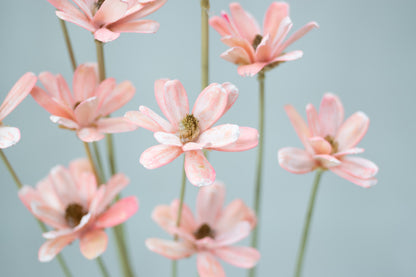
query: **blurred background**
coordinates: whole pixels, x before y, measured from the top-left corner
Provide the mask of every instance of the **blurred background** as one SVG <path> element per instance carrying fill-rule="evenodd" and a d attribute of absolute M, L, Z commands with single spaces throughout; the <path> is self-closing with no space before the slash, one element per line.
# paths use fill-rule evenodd
<path fill-rule="evenodd" d="M 261 219 L 259 276 L 292 276 L 314 174 L 294 175 L 280 168 L 277 161 L 277 149 L 288 146 L 302 147 L 283 109 L 284 105 L 290 103 L 303 115 L 307 102 L 318 106 L 324 92 L 333 92 L 342 99 L 347 117 L 358 110 L 364 111 L 371 120 L 370 128 L 360 144 L 367 151 L 361 155 L 379 165 L 378 184 L 370 189 L 363 189 L 329 172 L 324 174 L 317 198 L 304 267 L 304 277 L 397 276 L 416 276 L 416 221 L 416 200 L 414 145 L 416 131 L 414 122 L 416 45 L 415 18 L 416 2 L 412 0 L 383 1 L 377 0 L 321 1 L 298 0 L 289 1 L 294 32 L 309 21 L 315 20 L 321 25 L 289 48 L 305 51 L 302 59 L 284 64 L 266 74 L 266 124 L 263 201 Z M 105 46 L 107 76 L 116 78 L 118 82 L 131 79 L 136 88 L 136 95 L 132 101 L 114 115 L 120 115 L 144 105 L 160 112 L 153 94 L 153 82 L 160 78 L 180 79 L 193 103 L 200 91 L 200 1 L 168 0 L 167 4 L 148 18 L 159 21 L 161 26 L 157 34 L 122 34 L 120 38 Z M 115 136 L 118 169 L 130 177 L 131 182 L 122 195 L 138 195 L 141 210 L 127 222 L 127 233 L 131 258 L 138 276 L 170 276 L 170 260 L 147 250 L 144 240 L 150 237 L 170 238 L 149 216 L 156 205 L 167 204 L 179 196 L 182 162 L 181 158 L 159 169 L 147 170 L 139 164 L 139 156 L 146 149 L 156 143 L 150 131 L 141 129 Z M 60 27 L 52 6 L 46 0 L 5 1 L 0 10 L 0 97 L 1 101 L 21 75 L 28 71 L 61 73 L 71 84 L 72 72 Z M 58 164 L 68 165 L 71 160 L 85 156 L 83 146 L 73 133 L 60 129 L 49 120 L 49 114 L 28 97 L 6 120 L 6 124 L 19 127 L 23 136 L 20 143 L 4 151 L 24 183 L 32 186 L 46 176 L 51 168 Z M 40 263 L 37 259 L 37 252 L 44 240 L 35 220 L 18 199 L 15 185 L 4 165 L 0 164 L 1 187 L 0 276 L 63 276 L 58 262 Z M 232 82 L 240 89 L 239 100 L 219 123 L 233 123 L 243 126 L 257 127 L 258 94 L 256 78 L 239 77 L 236 66 L 223 60 L 218 56 L 228 48 L 220 42 L 220 36 L 210 28 L 210 82 Z M 211 152 L 210 158 L 219 179 L 227 185 L 227 203 L 239 197 L 252 206 L 256 150 L 233 153 Z M 67 23 L 78 63 L 95 61 L 95 45 L 91 33 L 77 26 Z M 82 257 L 77 242 L 62 251 L 75 276 L 99 276 L 97 264 Z M 110 238 L 109 247 L 103 256 L 112 276 L 120 276 L 112 232 L 108 231 Z M 241 0 L 240 4 L 260 21 L 271 1 L 257 1 Z M 179 262 L 179 276 L 196 276 L 196 261 L 194 257 Z M 228 9 L 229 1 L 211 1 L 211 16 Z M 197 188 L 187 183 L 186 204 L 194 208 Z M 228 276 L 245 276 L 245 270 L 224 264 Z M 248 238 L 240 244 L 249 244 Z"/>

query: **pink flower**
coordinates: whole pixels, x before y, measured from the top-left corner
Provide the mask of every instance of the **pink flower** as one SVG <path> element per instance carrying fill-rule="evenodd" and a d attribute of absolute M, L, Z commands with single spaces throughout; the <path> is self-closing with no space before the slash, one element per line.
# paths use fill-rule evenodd
<path fill-rule="evenodd" d="M 154 137 L 160 144 L 147 149 L 140 157 L 140 163 L 148 169 L 158 168 L 172 161 L 185 152 L 185 169 L 187 177 L 192 184 L 199 186 L 211 185 L 215 179 L 215 171 L 204 155 L 203 149 L 234 152 L 247 150 L 255 147 L 258 142 L 258 131 L 248 127 L 240 127 L 236 125 L 227 124 L 211 127 L 236 101 L 238 94 L 237 88 L 229 83 L 219 84 L 213 83 L 203 90 L 198 97 L 191 113 L 189 111 L 189 106 L 186 92 L 181 83 L 177 80 L 162 79 L 155 82 L 155 96 L 160 108 L 169 121 L 167 121 L 148 108 L 143 106 L 139 107 L 139 111 L 127 112 L 125 116 L 134 124 L 154 132 Z"/>
<path fill-rule="evenodd" d="M 95 64 L 82 64 L 75 70 L 73 81 L 73 95 L 66 82 L 60 74 L 55 76 L 48 72 L 44 72 L 39 75 L 39 79 L 45 88 L 46 92 L 37 86 L 32 90 L 31 94 L 38 103 L 40 105 L 52 114 L 51 121 L 60 125 L 61 127 L 72 130 L 76 130 L 78 136 L 82 141 L 89 142 L 101 140 L 106 133 L 114 133 L 130 131 L 136 129 L 136 126 L 126 121 L 123 117 L 111 118 L 105 117 L 127 103 L 134 95 L 135 89 L 131 83 L 126 81 L 116 86 L 115 78 L 109 78 L 99 83 L 98 75 Z"/>
<path fill-rule="evenodd" d="M 10 91 L 4 100 L 0 107 L 0 149 L 7 148 L 16 144 L 20 139 L 20 129 L 13 127 L 5 126 L 2 122 L 6 116 L 10 114 L 24 99 L 30 92 L 37 81 L 37 77 L 32 73 L 28 72 L 21 77 L 15 84 Z"/>
<path fill-rule="evenodd" d="M 111 205 L 116 195 L 128 184 L 129 180 L 122 174 L 114 175 L 107 183 L 97 187 L 97 183 L 89 163 L 86 159 L 81 159 L 72 162 L 68 169 L 58 165 L 52 169 L 48 177 L 38 183 L 36 189 L 26 185 L 19 192 L 19 197 L 23 203 L 35 217 L 56 229 L 43 234 L 47 240 L 39 250 L 39 261 L 46 262 L 52 260 L 64 247 L 79 238 L 81 252 L 87 259 L 93 259 L 102 254 L 107 246 L 108 238 L 103 229 L 115 226 L 124 222 L 138 210 L 138 200 L 133 196 L 124 198 Z"/>
<path fill-rule="evenodd" d="M 112 41 L 118 38 L 120 34 L 124 32 L 145 33 L 155 33 L 159 27 L 159 23 L 152 20 L 139 20 L 152 13 L 165 4 L 167 0 L 148 0 L 144 1 L 134 0 L 73 0 L 76 6 L 68 0 L 48 0 L 57 10 L 56 15 L 63 20 L 71 22 L 90 31 L 94 34 L 95 39 L 104 42 Z"/>
<path fill-rule="evenodd" d="M 285 41 L 284 40 L 292 27 L 292 23 L 289 17 L 289 5 L 284 2 L 273 2 L 269 7 L 266 13 L 262 32 L 259 25 L 252 15 L 245 11 L 243 9 L 239 3 L 230 3 L 231 17 L 223 11 L 221 16 L 215 16 L 210 19 L 210 24 L 222 37 L 221 41 L 231 48 L 222 54 L 221 57 L 228 61 L 239 65 L 238 72 L 241 76 L 253 76 L 263 69 L 270 69 L 282 62 L 290 61 L 298 59 L 302 57 L 303 51 L 293 51 L 286 53 L 283 52 L 287 47 L 313 29 L 318 27 L 317 22 L 310 22 L 296 32 Z"/>
<path fill-rule="evenodd" d="M 306 108 L 309 127 L 291 105 L 287 105 L 285 109 L 292 123 L 306 150 L 289 147 L 285 148 L 279 150 L 278 155 L 279 164 L 285 169 L 293 173 L 300 174 L 309 172 L 319 168 L 328 169 L 340 176 L 358 185 L 366 188 L 375 185 L 378 180 L 374 177 L 378 171 L 378 167 L 371 161 L 358 157 L 350 157 L 349 154 L 356 154 L 364 152 L 364 149 L 356 147 L 367 131 L 369 124 L 369 118 L 362 112 L 356 112 L 344 122 L 344 110 L 341 102 L 337 96 L 328 93 L 324 95 L 321 103 L 319 115 L 312 104 L 308 104 Z"/>
<path fill-rule="evenodd" d="M 197 200 L 196 219 L 187 205 L 183 205 L 180 227 L 176 227 L 176 221 L 179 204 L 179 200 L 174 200 L 170 206 L 159 206 L 155 208 L 152 217 L 162 228 L 172 235 L 176 235 L 181 239 L 178 241 L 172 241 L 155 238 L 146 239 L 146 244 L 149 249 L 168 258 L 176 260 L 188 257 L 197 253 L 197 265 L 199 276 L 204 277 L 222 277 L 226 274 L 217 259 L 217 257 L 235 266 L 243 268 L 250 268 L 256 265 L 260 257 L 260 253 L 255 249 L 250 247 L 232 246 L 235 243 L 247 237 L 256 224 L 256 218 L 254 212 L 249 208 L 239 199 L 233 201 L 223 210 L 223 204 L 225 196 L 225 189 L 223 184 L 216 182 L 208 187 L 204 187 L 199 190 Z"/>

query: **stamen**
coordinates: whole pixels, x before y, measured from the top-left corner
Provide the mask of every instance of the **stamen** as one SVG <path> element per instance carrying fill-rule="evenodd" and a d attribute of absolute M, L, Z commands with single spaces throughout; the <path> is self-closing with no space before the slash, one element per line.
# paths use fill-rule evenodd
<path fill-rule="evenodd" d="M 184 119 L 180 122 L 179 127 L 179 137 L 182 143 L 185 143 L 193 141 L 199 136 L 200 132 L 199 124 L 199 120 L 195 118 L 192 114 L 187 114 Z"/>
<path fill-rule="evenodd" d="M 257 34 L 253 41 L 252 45 L 254 49 L 255 51 L 261 42 L 263 38 L 260 34 Z"/>
<path fill-rule="evenodd" d="M 80 222 L 83 216 L 87 214 L 88 212 L 84 210 L 84 209 L 80 204 L 76 203 L 72 203 L 68 205 L 65 211 L 65 219 L 68 225 L 72 228 L 76 227 Z"/>
<path fill-rule="evenodd" d="M 215 237 L 215 233 L 208 224 L 205 223 L 201 225 L 195 233 L 194 231 L 194 236 L 197 240 L 202 239 L 206 237 L 214 238 Z"/>
<path fill-rule="evenodd" d="M 329 135 L 327 135 L 324 139 L 331 145 L 332 149 L 330 154 L 333 154 L 338 152 L 338 149 L 339 145 L 337 141 L 335 141 L 335 138 Z"/>

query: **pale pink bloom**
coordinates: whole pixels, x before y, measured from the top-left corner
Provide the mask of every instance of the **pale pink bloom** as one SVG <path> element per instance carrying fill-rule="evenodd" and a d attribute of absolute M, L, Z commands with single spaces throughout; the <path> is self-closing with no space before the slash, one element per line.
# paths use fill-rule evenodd
<path fill-rule="evenodd" d="M 158 104 L 168 121 L 164 119 L 148 108 L 143 106 L 139 106 L 139 111 L 131 111 L 126 113 L 125 117 L 138 126 L 154 132 L 154 137 L 160 144 L 147 149 L 140 157 L 140 163 L 148 169 L 158 168 L 169 163 L 185 152 L 185 172 L 192 185 L 203 186 L 212 184 L 215 179 L 215 171 L 204 155 L 202 149 L 233 152 L 243 151 L 253 148 L 258 144 L 258 131 L 248 127 L 241 127 L 231 124 L 225 124 L 213 127 L 212 126 L 234 103 L 238 96 L 238 89 L 230 83 L 219 84 L 215 83 L 211 84 L 200 93 L 191 112 L 189 110 L 188 98 L 185 89 L 178 80 L 161 79 L 155 82 L 155 94 Z"/>
<path fill-rule="evenodd" d="M 20 139 L 20 130 L 17 128 L 3 125 L 4 118 L 12 112 L 24 99 L 30 92 L 34 86 L 38 78 L 32 73 L 28 72 L 21 77 L 15 84 L 9 92 L 0 107 L 0 149 L 4 149 L 16 144 Z"/>
<path fill-rule="evenodd" d="M 197 196 L 196 217 L 194 217 L 189 207 L 185 203 L 183 206 L 180 227 L 176 227 L 176 223 L 179 204 L 179 200 L 174 200 L 170 206 L 165 205 L 157 206 L 153 212 L 152 217 L 162 228 L 172 235 L 177 235 L 181 240 L 175 241 L 152 238 L 146 240 L 146 244 L 149 249 L 168 258 L 176 260 L 188 257 L 197 253 L 197 266 L 199 277 L 222 277 L 226 275 L 217 257 L 235 266 L 243 268 L 249 268 L 254 267 L 260 258 L 260 254 L 256 249 L 249 247 L 233 246 L 233 244 L 247 237 L 256 224 L 256 217 L 253 211 L 248 207 L 239 199 L 233 201 L 227 207 L 223 208 L 225 196 L 225 189 L 223 184 L 216 182 L 213 185 L 201 188 Z"/>
<path fill-rule="evenodd" d="M 95 39 L 104 42 L 112 41 L 118 38 L 122 32 L 147 33 L 155 33 L 159 27 L 159 23 L 152 20 L 142 20 L 140 19 L 154 12 L 166 3 L 167 0 L 147 0 L 143 1 L 135 0 L 73 0 L 75 5 L 68 0 L 48 0 L 57 10 L 56 15 L 63 20 L 73 23 L 90 31 L 94 34 Z"/>
<path fill-rule="evenodd" d="M 344 178 L 358 185 L 366 188 L 375 185 L 378 180 L 374 177 L 378 171 L 378 167 L 372 162 L 366 159 L 358 157 L 350 157 L 349 154 L 356 154 L 364 152 L 364 149 L 356 147 L 367 131 L 369 124 L 369 118 L 362 112 L 357 112 L 344 121 L 344 111 L 342 103 L 337 96 L 328 93 L 323 96 L 318 115 L 318 113 L 312 104 L 308 104 L 306 109 L 308 125 L 290 104 L 284 107 L 299 137 L 304 145 L 306 150 L 289 147 L 280 149 L 278 153 L 278 159 L 281 166 L 290 172 L 298 174 L 306 173 L 314 170 L 318 168 L 327 169 Z"/>
<path fill-rule="evenodd" d="M 87 259 L 93 259 L 100 255 L 106 250 L 108 238 L 103 229 L 113 227 L 126 221 L 138 210 L 138 199 L 133 196 L 124 198 L 112 204 L 115 197 L 130 182 L 124 174 L 116 174 L 105 184 L 98 187 L 89 162 L 85 159 L 79 159 L 70 163 L 69 168 L 58 166 L 54 167 L 48 176 L 37 184 L 36 189 L 25 185 L 19 192 L 19 197 L 23 203 L 35 217 L 55 229 L 42 235 L 48 240 L 39 248 L 39 261 L 46 262 L 52 260 L 64 247 L 75 240 L 80 238 L 80 251 Z"/>
<path fill-rule="evenodd" d="M 266 12 L 263 24 L 263 32 L 255 18 L 249 13 L 243 9 L 239 3 L 230 3 L 230 8 L 231 16 L 224 12 L 219 16 L 215 16 L 210 19 L 209 23 L 222 37 L 221 41 L 231 48 L 220 56 L 224 59 L 238 65 L 238 73 L 242 76 L 253 76 L 263 69 L 270 69 L 282 62 L 290 61 L 302 58 L 303 52 L 298 50 L 284 53 L 285 49 L 314 28 L 318 27 L 317 22 L 310 22 L 292 35 L 286 41 L 285 39 L 292 27 L 292 23 L 289 17 L 289 5 L 284 2 L 273 2 Z"/>
<path fill-rule="evenodd" d="M 135 89 L 131 83 L 127 81 L 121 83 L 117 85 L 114 78 L 109 78 L 100 83 L 95 64 L 82 64 L 76 69 L 73 79 L 73 93 L 71 93 L 67 83 L 61 75 L 54 75 L 48 72 L 43 72 L 38 76 L 45 89 L 35 86 L 30 94 L 40 105 L 52 114 L 51 121 L 60 125 L 61 127 L 72 130 L 76 130 L 78 136 L 82 141 L 89 142 L 101 140 L 108 133 L 114 133 L 131 131 L 137 128 L 135 125 L 128 122 L 122 117 L 115 117 L 111 118 L 105 117 L 125 105 L 134 95 Z"/>

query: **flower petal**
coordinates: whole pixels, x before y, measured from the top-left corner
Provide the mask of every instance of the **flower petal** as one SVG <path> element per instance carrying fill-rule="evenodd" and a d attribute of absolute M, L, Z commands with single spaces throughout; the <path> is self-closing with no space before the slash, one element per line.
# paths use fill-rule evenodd
<path fill-rule="evenodd" d="M 100 28 L 94 32 L 94 37 L 95 39 L 104 43 L 110 42 L 115 40 L 116 39 L 120 36 L 120 33 L 114 32 L 106 28 Z"/>
<path fill-rule="evenodd" d="M 331 155 L 327 155 L 324 154 L 320 155 L 315 155 L 314 157 L 320 165 L 321 166 L 325 168 L 329 168 L 337 166 L 341 164 L 341 161 Z"/>
<path fill-rule="evenodd" d="M 263 26 L 263 35 L 265 35 L 269 34 L 273 40 L 276 35 L 278 29 L 283 19 L 289 15 L 289 6 L 287 3 L 283 2 L 273 2 L 269 7 L 266 12 L 264 19 Z"/>
<path fill-rule="evenodd" d="M 32 89 L 31 94 L 35 101 L 42 107 L 46 110 L 53 115 L 70 119 L 74 118 L 74 116 L 72 110 L 67 106 L 59 102 L 58 102 L 56 98 L 51 98 L 44 90 L 37 86 Z"/>
<path fill-rule="evenodd" d="M 167 164 L 171 162 L 179 156 L 184 151 L 179 147 L 167 145 L 156 145 L 145 150 L 142 154 L 140 158 L 140 162 L 145 168 L 150 169 L 154 169 L 162 166 Z"/>
<path fill-rule="evenodd" d="M 203 187 L 199 190 L 196 203 L 196 208 L 197 220 L 200 225 L 205 223 L 213 227 L 215 223 L 221 212 L 224 201 L 225 195 L 225 189 L 224 184 L 219 182 L 215 182 L 215 183 L 209 186 Z"/>
<path fill-rule="evenodd" d="M 78 15 L 61 11 L 56 11 L 56 13 L 57 17 L 61 19 L 75 24 L 81 27 L 86 29 L 91 32 L 94 32 L 96 29 L 92 23 L 90 21 L 85 15 Z"/>
<path fill-rule="evenodd" d="M 243 9 L 239 3 L 231 3 L 229 6 L 232 19 L 241 36 L 248 40 L 249 42 L 253 42 L 257 34 L 260 34 L 260 28 L 257 22 L 253 16 L 249 13 Z"/>
<path fill-rule="evenodd" d="M 311 135 L 314 136 L 319 136 L 321 135 L 319 118 L 318 114 L 315 108 L 312 104 L 308 104 L 306 107 L 306 111 L 307 115 L 308 125 L 311 131 Z"/>
<path fill-rule="evenodd" d="M 72 175 L 71 175 L 69 170 L 62 166 L 58 165 L 51 170 L 49 175 L 49 179 L 53 186 L 55 191 L 59 198 L 64 204 L 66 206 L 71 203 L 79 203 L 81 199 L 78 192 L 77 187 Z"/>
<path fill-rule="evenodd" d="M 83 128 L 77 131 L 77 135 L 79 139 L 85 142 L 91 142 L 98 141 L 104 138 L 105 136 L 104 134 L 100 132 L 97 128 Z"/>
<path fill-rule="evenodd" d="M 169 133 L 161 132 L 155 132 L 154 135 L 155 139 L 161 144 L 175 146 L 182 147 L 182 143 L 177 135 Z"/>
<path fill-rule="evenodd" d="M 224 230 L 224 232 L 222 233 L 217 234 L 215 240 L 215 247 L 226 246 L 231 245 L 245 238 L 250 234 L 251 230 L 251 224 L 245 220 L 234 225 L 235 226 L 231 229 Z"/>
<path fill-rule="evenodd" d="M 309 22 L 300 29 L 298 30 L 294 33 L 282 44 L 280 48 L 282 52 L 283 50 L 289 46 L 299 39 L 305 35 L 314 28 L 318 28 L 320 26 L 315 22 Z"/>
<path fill-rule="evenodd" d="M 97 214 L 101 214 L 107 207 L 109 205 L 113 202 L 114 199 L 121 191 L 123 189 L 127 186 L 130 181 L 124 174 L 119 173 L 114 175 L 107 181 L 107 182 L 105 186 L 105 191 L 102 197 L 96 195 L 97 200 L 98 202 L 96 208 L 94 212 Z M 92 205 L 91 203 L 90 208 L 90 212 L 93 212 L 91 207 Z"/>
<path fill-rule="evenodd" d="M 227 50 L 219 56 L 222 58 L 227 61 L 228 61 L 237 65 L 245 65 L 251 63 L 249 54 L 242 48 L 240 47 L 234 47 Z"/>
<path fill-rule="evenodd" d="M 144 128 L 153 132 L 163 131 L 168 132 L 172 131 L 173 129 L 170 123 L 158 115 L 150 109 L 144 106 L 140 106 L 138 111 L 131 111 L 126 113 L 125 116 L 128 120 L 140 127 Z"/>
<path fill-rule="evenodd" d="M 339 151 L 343 151 L 355 147 L 359 143 L 364 136 L 367 131 L 369 124 L 369 118 L 362 112 L 356 112 L 345 121 L 341 126 L 338 131 L 335 138 L 339 145 Z"/>
<path fill-rule="evenodd" d="M 186 115 L 189 111 L 188 97 L 184 88 L 180 81 L 176 80 L 172 80 L 166 82 L 164 86 L 165 87 L 163 95 L 164 108 L 161 106 L 162 111 L 177 131 L 179 123 Z"/>
<path fill-rule="evenodd" d="M 263 69 L 267 64 L 266 62 L 257 62 L 252 64 L 246 65 L 240 65 L 237 70 L 239 75 L 240 75 L 244 77 L 250 76 L 251 77 L 255 75 Z"/>
<path fill-rule="evenodd" d="M 221 41 L 228 46 L 232 48 L 235 47 L 239 47 L 245 50 L 250 60 L 250 63 L 254 62 L 255 52 L 253 47 L 251 43 L 244 39 L 240 37 L 232 36 L 227 36 L 222 38 L 221 37 Z"/>
<path fill-rule="evenodd" d="M 14 127 L 0 126 L 0 149 L 4 149 L 14 145 L 20 140 L 20 131 L 19 129 Z"/>
<path fill-rule="evenodd" d="M 308 140 L 312 135 L 310 130 L 307 125 L 303 119 L 295 109 L 294 107 L 290 105 L 286 105 L 284 108 L 298 136 L 304 145 L 307 150 L 310 146 L 308 142 Z"/>
<path fill-rule="evenodd" d="M 334 167 L 330 168 L 331 171 L 341 177 L 357 185 L 362 187 L 367 188 L 371 187 L 377 184 L 377 179 L 373 177 L 372 178 L 364 179 L 359 178 L 349 174 L 348 173 L 344 171 L 338 166 L 339 167 Z"/>
<path fill-rule="evenodd" d="M 341 102 L 337 96 L 329 93 L 326 93 L 322 99 L 319 111 L 319 117 L 321 132 L 321 136 L 324 137 L 328 135 L 334 138 L 337 133 L 338 129 L 342 122 L 344 118 L 344 110 Z"/>
<path fill-rule="evenodd" d="M 117 20 L 116 24 L 123 24 L 127 22 L 134 21 L 138 19 L 142 18 L 154 12 L 163 6 L 167 1 L 168 0 L 151 0 L 147 1 L 140 1 L 140 3 L 136 6 L 129 9 L 128 14 L 126 17 L 122 18 L 118 21 Z"/>
<path fill-rule="evenodd" d="M 114 32 L 119 33 L 123 32 L 144 33 L 154 33 L 158 31 L 160 25 L 158 22 L 151 20 L 138 20 L 140 21 L 125 22 L 120 24 L 116 23 L 115 23 L 108 27 Z"/>
<path fill-rule="evenodd" d="M 73 81 L 73 85 L 74 99 L 76 103 L 79 103 L 94 96 L 95 96 L 95 90 L 98 85 L 98 78 L 96 64 L 89 63 L 87 64 L 83 64 L 78 66 L 74 74 Z"/>
<path fill-rule="evenodd" d="M 231 34 L 229 27 L 229 23 L 222 17 L 218 16 L 214 16 L 209 19 L 209 24 L 223 37 L 228 36 L 232 35 Z"/>
<path fill-rule="evenodd" d="M 46 241 L 40 248 L 38 253 L 38 257 L 40 262 L 48 262 L 52 260 L 65 246 L 69 244 L 76 239 L 76 236 L 70 235 L 69 235 Z"/>
<path fill-rule="evenodd" d="M 364 152 L 364 149 L 362 148 L 352 148 L 333 154 L 333 156 L 338 157 L 340 157 L 346 155 L 355 154 L 359 154 Z"/>
<path fill-rule="evenodd" d="M 59 211 L 52 207 L 46 205 L 42 203 L 32 202 L 30 204 L 30 210 L 36 218 L 37 218 L 54 228 L 59 228 L 57 229 L 66 228 L 67 224 L 65 220 L 63 212 Z"/>
<path fill-rule="evenodd" d="M 89 125 L 93 122 L 95 121 L 98 104 L 98 100 L 96 97 L 92 97 L 82 102 L 76 107 L 74 111 L 77 121 L 80 126 L 85 127 Z"/>
<path fill-rule="evenodd" d="M 128 8 L 128 4 L 126 1 L 118 0 L 111 0 L 109 1 L 104 1 L 103 3 L 96 13 L 93 18 L 93 22 L 94 22 L 96 26 L 103 26 L 109 24 L 118 20 L 123 17 L 126 13 Z"/>
<path fill-rule="evenodd" d="M 133 130 L 137 129 L 137 125 L 134 124 L 127 120 L 126 118 L 122 117 L 115 117 L 113 118 L 101 118 L 101 119 L 97 121 L 97 131 L 101 133 L 117 133 L 133 131 Z"/>
<path fill-rule="evenodd" d="M 112 90 L 103 90 L 107 93 L 98 95 L 99 101 L 99 114 L 102 116 L 106 116 L 114 112 L 119 109 L 127 103 L 132 99 L 135 93 L 135 88 L 130 81 L 126 81 L 119 84 Z"/>
<path fill-rule="evenodd" d="M 239 134 L 238 140 L 231 144 L 221 147 L 216 147 L 215 149 L 216 151 L 235 152 L 245 151 L 253 148 L 257 146 L 258 145 L 259 135 L 257 130 L 253 128 L 247 127 L 239 127 L 239 131 L 240 135 Z"/>
<path fill-rule="evenodd" d="M 50 119 L 53 123 L 58 124 L 66 128 L 71 129 L 78 129 L 79 127 L 79 125 L 77 123 L 72 120 L 62 117 L 60 117 L 52 115 L 51 117 L 50 115 Z"/>
<path fill-rule="evenodd" d="M 373 177 L 377 174 L 378 170 L 378 166 L 371 161 L 360 157 L 344 157 L 341 164 L 338 168 L 343 171 L 349 174 L 358 178 L 364 179 L 368 179 Z"/>
<path fill-rule="evenodd" d="M 312 137 L 310 138 L 309 139 L 309 143 L 312 147 L 316 155 L 317 154 L 330 154 L 332 150 L 332 147 L 330 143 L 321 137 Z"/>
<path fill-rule="evenodd" d="M 278 160 L 281 167 L 288 171 L 292 173 L 299 174 L 307 173 L 314 170 L 317 166 L 316 162 L 310 154 L 306 151 L 298 148 L 287 147 L 279 150 L 278 153 Z"/>
<path fill-rule="evenodd" d="M 172 241 L 155 238 L 151 238 L 146 240 L 146 245 L 148 249 L 159 254 L 171 259 L 175 260 L 185 258 L 191 256 L 195 251 L 192 246 L 183 242 Z"/>
<path fill-rule="evenodd" d="M 135 196 L 131 196 L 122 199 L 118 201 L 102 214 L 99 217 L 95 223 L 95 228 L 101 229 L 104 228 L 110 228 L 120 224 L 126 221 L 138 211 L 139 205 L 137 198 Z"/>
<path fill-rule="evenodd" d="M 211 185 L 215 180 L 215 175 L 216 177 L 215 171 L 212 166 L 201 151 L 195 150 L 197 151 L 191 151 L 185 152 L 185 164 L 184 164 L 186 175 L 191 184 L 198 186 L 204 186 Z"/>
<path fill-rule="evenodd" d="M 160 205 L 155 208 L 152 213 L 152 219 L 160 226 L 166 231 L 173 235 L 175 234 L 176 224 L 179 206 L 179 200 L 177 199 L 172 202 L 170 206 L 164 205 Z M 180 226 L 179 228 L 185 232 L 192 234 L 198 226 L 197 226 L 194 218 L 192 212 L 188 206 L 184 203 L 182 207 L 182 212 Z"/>
<path fill-rule="evenodd" d="M 90 259 L 94 259 L 101 255 L 106 250 L 108 242 L 108 237 L 106 233 L 102 230 L 97 230 L 91 231 L 87 233 L 80 238 L 80 248 L 81 252 L 85 258 Z"/>
<path fill-rule="evenodd" d="M 204 148 L 209 149 L 214 149 L 226 146 L 231 144 L 237 141 L 240 135 L 239 130 L 239 126 L 231 124 L 224 124 L 222 125 L 216 126 L 207 130 L 200 135 L 197 142 L 198 144 L 203 145 Z"/>
<path fill-rule="evenodd" d="M 224 277 L 226 276 L 224 270 L 221 265 L 214 257 L 211 253 L 205 252 L 201 252 L 203 253 L 198 253 L 197 258 L 197 265 L 198 273 L 200 277 Z"/>
<path fill-rule="evenodd" d="M 293 51 L 286 53 L 285 53 L 279 56 L 273 60 L 272 61 L 270 64 L 276 63 L 279 62 L 284 62 L 291 61 L 299 59 L 303 56 L 303 52 L 299 50 L 295 50 L 297 51 Z"/>
<path fill-rule="evenodd" d="M 254 248 L 250 247 L 232 246 L 220 248 L 213 250 L 215 255 L 232 265 L 242 268 L 251 268 L 255 266 L 260 259 L 260 255 L 259 251 Z"/>
<path fill-rule="evenodd" d="M 241 199 L 236 199 L 226 206 L 221 212 L 215 223 L 214 228 L 218 233 L 224 233 L 228 230 L 234 229 L 237 224 L 244 221 L 249 223 L 252 229 L 256 226 L 257 221 L 256 216 L 253 210 L 246 205 Z"/>

